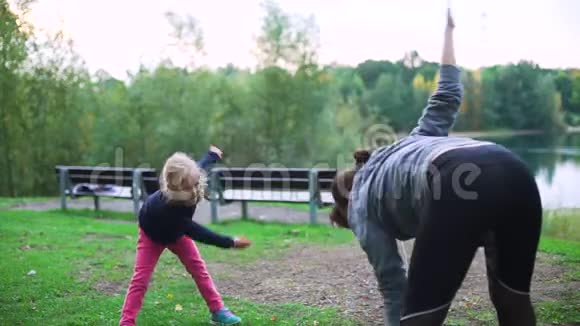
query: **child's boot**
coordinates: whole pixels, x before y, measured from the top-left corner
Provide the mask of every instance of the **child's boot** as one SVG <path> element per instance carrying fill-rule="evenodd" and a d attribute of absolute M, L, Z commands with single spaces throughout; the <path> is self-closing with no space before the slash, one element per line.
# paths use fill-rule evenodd
<path fill-rule="evenodd" d="M 212 314 L 211 319 L 211 323 L 215 325 L 224 326 L 235 325 L 239 325 L 241 322 L 241 318 L 232 313 L 227 307 L 225 307 L 213 313 Z"/>

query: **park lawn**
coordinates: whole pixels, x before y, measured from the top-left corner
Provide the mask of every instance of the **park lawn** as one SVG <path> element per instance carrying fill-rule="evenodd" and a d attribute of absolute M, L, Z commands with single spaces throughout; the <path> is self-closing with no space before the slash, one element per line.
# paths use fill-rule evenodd
<path fill-rule="evenodd" d="M 270 207 L 283 207 L 305 212 L 309 212 L 310 208 L 309 204 L 305 203 L 298 203 L 276 202 L 250 202 L 249 205 L 263 206 Z M 319 212 L 330 213 L 332 207 L 326 206 L 319 208 L 318 209 Z"/>
<path fill-rule="evenodd" d="M 31 202 L 36 201 L 46 201 L 54 198 L 50 197 L 0 197 L 0 210 L 9 208 L 17 205 Z"/>
<path fill-rule="evenodd" d="M 0 268 L 0 325 L 114 325 L 118 320 L 124 292 L 132 271 L 137 229 L 136 224 L 119 221 L 99 220 L 58 212 L 0 211 L 0 248 L 2 264 Z M 354 239 L 349 231 L 332 229 L 326 226 L 265 224 L 249 221 L 239 221 L 211 226 L 216 230 L 228 234 L 244 234 L 255 241 L 255 245 L 246 251 L 228 250 L 199 246 L 206 261 L 225 261 L 243 264 L 280 254 L 293 244 L 310 243 L 325 245 L 347 243 Z M 208 315 L 202 300 L 196 292 L 194 284 L 174 255 L 164 254 L 161 259 L 148 292 L 139 321 L 141 325 L 179 324 L 202 325 L 207 323 Z M 261 305 L 231 297 L 225 297 L 226 304 L 243 317 L 246 325 L 314 325 L 316 320 L 320 325 L 350 325 L 355 323 L 345 319 L 335 309 L 318 309 L 295 304 L 275 305 Z M 35 276 L 27 276 L 28 271 L 36 271 Z"/>
<path fill-rule="evenodd" d="M 539 321 L 548 322 L 555 325 L 576 325 L 580 324 L 580 290 L 571 288 L 565 294 L 556 301 L 548 301 L 539 303 L 536 308 Z M 561 281 L 566 282 L 580 282 L 580 241 L 558 239 L 545 236 L 541 238 L 539 250 L 553 255 L 552 259 L 554 264 L 562 264 L 566 265 L 569 272 L 566 273 Z"/>
<path fill-rule="evenodd" d="M 554 238 L 569 240 L 580 241 L 580 209 L 559 209 L 555 210 L 545 210 L 543 216 L 542 235 Z"/>
<path fill-rule="evenodd" d="M 72 210 L 67 212 L 57 211 L 38 212 L 26 211 L 0 211 L 0 250 L 3 263 L 0 267 L 0 325 L 59 325 L 66 324 L 101 325 L 116 324 L 125 289 L 130 277 L 134 255 L 137 225 L 129 222 L 135 218 L 129 213 L 95 212 L 91 210 Z M 210 226 L 217 231 L 233 235 L 245 235 L 255 241 L 254 246 L 246 251 L 226 250 L 200 245 L 200 249 L 206 261 L 247 264 L 257 260 L 278 256 L 294 244 L 334 245 L 351 242 L 353 238 L 350 231 L 321 226 L 275 224 L 251 221 L 234 221 Z M 203 324 L 207 319 L 207 312 L 190 279 L 174 256 L 167 254 L 162 256 L 146 299 L 139 321 L 141 325 L 174 324 Z M 262 305 L 226 296 L 226 303 L 244 318 L 247 324 L 312 325 L 316 320 L 321 325 L 347 325 L 356 323 L 344 319 L 336 310 L 312 308 L 301 305 Z M 564 281 L 580 281 L 580 242 L 553 238 L 557 235 L 574 238 L 573 231 L 579 217 L 577 209 L 573 214 L 558 214 L 558 223 L 547 217 L 539 250 L 554 255 L 554 263 L 567 264 L 571 271 Z M 580 295 L 572 292 L 555 301 L 540 303 L 537 307 L 539 321 L 556 325 L 580 321 L 579 310 Z M 493 311 L 478 311 L 469 316 L 469 320 L 449 320 L 449 326 L 477 323 L 494 324 Z M 32 270 L 37 271 L 35 276 L 25 275 Z M 176 305 L 181 305 L 184 309 L 176 312 Z M 564 222 L 562 216 L 569 220 Z"/>

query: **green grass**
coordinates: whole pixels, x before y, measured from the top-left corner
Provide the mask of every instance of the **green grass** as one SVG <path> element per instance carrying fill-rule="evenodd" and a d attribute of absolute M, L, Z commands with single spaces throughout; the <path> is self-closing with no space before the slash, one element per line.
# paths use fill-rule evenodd
<path fill-rule="evenodd" d="M 543 226 L 543 230 L 542 228 L 543 235 L 555 238 L 580 241 L 580 209 L 561 209 L 557 210 L 544 211 Z"/>
<path fill-rule="evenodd" d="M 29 202 L 36 201 L 44 201 L 49 200 L 55 198 L 49 197 L 0 197 L 0 210 L 10 208 L 10 207 Z"/>
<path fill-rule="evenodd" d="M 136 217 L 134 213 L 104 210 L 95 211 L 94 209 L 72 209 L 68 208 L 68 209 L 64 211 L 60 209 L 48 210 L 47 212 L 64 216 L 75 217 L 92 218 L 98 220 L 115 220 L 131 222 L 136 222 Z"/>
<path fill-rule="evenodd" d="M 85 210 L 78 210 L 37 212 L 0 210 L 0 325 L 113 325 L 117 323 L 125 289 L 130 277 L 133 263 L 137 228 L 133 213 Z M 280 255 L 292 246 L 310 244 L 326 246 L 351 242 L 353 237 L 350 231 L 321 226 L 277 224 L 237 220 L 209 226 L 214 230 L 231 235 L 245 235 L 254 241 L 254 245 L 246 251 L 225 250 L 199 245 L 206 261 L 246 264 Z M 161 258 L 139 319 L 140 325 L 177 324 L 203 325 L 207 319 L 207 311 L 193 284 L 176 257 L 166 254 Z M 355 325 L 353 321 L 345 320 L 335 309 L 321 309 L 297 305 L 263 305 L 231 297 L 225 297 L 226 303 L 244 318 L 246 325 L 313 325 L 315 320 L 321 325 Z M 571 271 L 565 281 L 580 281 L 580 244 L 577 229 L 580 210 L 565 210 L 545 214 L 540 251 L 555 255 L 554 262 L 568 265 Z M 558 324 L 572 324 L 580 320 L 580 295 L 571 291 L 557 301 L 540 303 L 535 307 L 541 323 Z M 484 310 L 462 316 L 451 316 L 446 325 L 496 324 L 492 311 Z M 45 200 L 36 198 L 0 198 L 0 208 L 31 200 Z M 308 206 L 300 204 L 279 204 L 279 206 L 308 210 Z M 105 285 L 117 290 L 106 292 L 95 289 Z M 34 276 L 26 276 L 27 272 L 34 269 L 38 273 Z M 183 311 L 175 311 L 176 304 L 183 306 Z M 215 271 L 221 277 L 227 277 L 226 272 Z"/>
<path fill-rule="evenodd" d="M 537 316 L 539 320 L 549 322 L 555 325 L 578 325 L 580 322 L 580 292 L 576 291 L 571 291 L 557 301 L 552 301 L 539 303 L 536 308 Z"/>
<path fill-rule="evenodd" d="M 113 325 L 117 323 L 125 289 L 132 272 L 134 257 L 137 227 L 134 223 L 97 220 L 69 213 L 58 212 L 2 211 L 0 217 L 0 321 L 1 325 Z M 244 234 L 255 241 L 255 245 L 244 251 L 228 250 L 199 246 L 206 261 L 225 261 L 242 264 L 277 255 L 295 244 L 333 245 L 353 241 L 349 231 L 332 229 L 327 226 L 264 224 L 248 221 L 238 221 L 210 226 L 215 230 L 228 234 Z M 208 317 L 204 303 L 197 293 L 194 284 L 174 255 L 165 254 L 161 258 L 146 298 L 139 320 L 139 325 L 205 325 Z M 246 325 L 313 325 L 315 320 L 321 325 L 355 325 L 352 321 L 346 320 L 335 309 L 321 309 L 297 305 L 262 305 L 230 297 L 225 297 L 226 304 L 243 317 Z M 26 276 L 31 269 L 36 271 L 36 276 Z M 175 311 L 176 304 L 183 306 L 183 311 Z M 102 287 L 114 290 L 103 292 Z"/>
<path fill-rule="evenodd" d="M 253 220 L 243 221 L 236 220 L 225 222 L 212 226 L 212 229 L 227 234 L 245 235 L 255 243 L 252 246 L 252 250 L 246 250 L 241 254 L 237 252 L 233 252 L 228 256 L 218 253 L 224 251 L 214 247 L 206 247 L 206 252 L 211 256 L 221 256 L 217 260 L 242 262 L 279 256 L 285 250 L 294 245 L 313 243 L 320 245 L 334 245 L 346 243 L 353 241 L 353 234 L 349 230 L 334 228 L 324 225 L 312 225 L 273 223 L 258 222 Z"/>
<path fill-rule="evenodd" d="M 554 255 L 553 259 L 555 263 L 565 264 L 569 266 L 570 271 L 565 274 L 565 281 L 580 281 L 580 210 L 576 209 L 546 211 L 544 214 L 543 228 L 539 246 L 540 251 Z"/>
<path fill-rule="evenodd" d="M 571 263 L 580 264 L 580 242 L 576 241 L 571 241 L 546 237 L 542 237 L 540 241 L 539 250 L 543 252 L 559 255 L 564 259 L 562 261 Z"/>
<path fill-rule="evenodd" d="M 444 325 L 449 326 L 464 326 L 469 325 L 470 321 L 464 318 L 455 318 L 449 317 L 445 320 Z"/>
<path fill-rule="evenodd" d="M 293 245 L 305 243 L 316 243 L 320 245 L 331 244 L 339 244 L 352 241 L 353 237 L 352 232 L 342 229 L 321 225 L 290 224 L 266 222 L 249 219 L 247 220 L 238 220 L 226 221 L 210 226 L 214 230 L 225 234 L 238 235 L 244 235 L 254 241 L 252 249 L 241 252 L 225 252 L 221 249 L 209 246 L 202 246 L 205 251 L 216 260 L 221 261 L 245 262 L 260 258 L 276 257 L 282 251 Z M 95 211 L 91 209 L 70 209 L 66 211 L 52 210 L 45 212 L 50 214 L 77 219 L 82 218 L 90 218 L 98 220 L 115 220 L 131 222 L 136 221 L 133 213 L 106 211 Z"/>
<path fill-rule="evenodd" d="M 300 211 L 309 212 L 310 210 L 309 204 L 301 203 L 296 203 L 274 202 L 248 202 L 249 206 L 253 205 L 258 206 L 275 207 L 279 207 L 288 208 Z M 325 207 L 319 208 L 318 211 L 321 212 L 330 213 L 331 209 L 332 208 L 327 206 Z"/>
<path fill-rule="evenodd" d="M 68 209 L 65 213 L 71 216 L 77 216 L 90 217 L 98 219 L 108 219 L 132 221 L 136 219 L 133 213 L 121 212 L 104 210 L 96 211 L 93 209 Z M 268 202 L 249 202 L 248 206 L 277 207 L 287 208 L 305 212 L 309 212 L 309 208 L 308 204 L 294 203 Z M 330 206 L 317 209 L 320 212 L 329 214 L 331 210 Z M 53 210 L 53 212 L 61 212 L 61 210 Z"/>
<path fill-rule="evenodd" d="M 543 229 L 543 234 L 539 246 L 539 250 L 553 255 L 554 262 L 564 264 L 568 266 L 569 272 L 563 277 L 565 282 L 580 281 L 580 210 L 566 210 L 564 211 L 553 211 L 545 214 Z M 580 323 L 580 292 L 571 288 L 570 291 L 566 293 L 556 301 L 552 301 L 542 302 L 536 305 L 536 312 L 538 320 L 547 323 L 555 325 L 576 325 Z"/>

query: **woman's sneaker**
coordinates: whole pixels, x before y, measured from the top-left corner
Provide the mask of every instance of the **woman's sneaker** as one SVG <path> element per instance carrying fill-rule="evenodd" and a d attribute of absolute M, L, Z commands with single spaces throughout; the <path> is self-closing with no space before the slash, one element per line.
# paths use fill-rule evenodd
<path fill-rule="evenodd" d="M 227 307 L 225 307 L 213 313 L 212 312 L 211 321 L 212 324 L 222 326 L 237 325 L 241 323 L 241 318 L 232 313 Z"/>

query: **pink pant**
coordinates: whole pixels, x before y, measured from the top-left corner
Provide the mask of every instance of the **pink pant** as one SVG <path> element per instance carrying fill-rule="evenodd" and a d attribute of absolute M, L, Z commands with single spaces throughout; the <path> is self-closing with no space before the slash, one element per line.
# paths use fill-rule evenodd
<path fill-rule="evenodd" d="M 183 236 L 174 243 L 166 246 L 155 243 L 140 229 L 139 234 L 134 272 L 127 293 L 123 307 L 120 325 L 134 325 L 136 317 L 142 306 L 142 301 L 147 289 L 152 274 L 162 252 L 167 248 L 177 255 L 196 283 L 201 294 L 208 306 L 210 311 L 214 312 L 224 307 L 223 302 L 207 270 L 204 262 L 194 242 L 190 238 Z"/>

